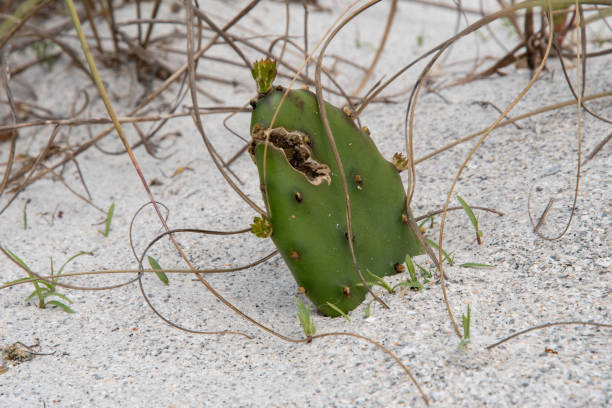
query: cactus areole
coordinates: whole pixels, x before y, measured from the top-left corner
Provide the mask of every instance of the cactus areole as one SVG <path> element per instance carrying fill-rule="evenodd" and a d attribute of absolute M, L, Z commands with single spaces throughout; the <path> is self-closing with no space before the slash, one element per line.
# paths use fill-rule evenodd
<path fill-rule="evenodd" d="M 285 90 L 273 88 L 255 101 L 251 122 L 251 142 L 249 153 L 257 165 L 269 222 L 273 228 L 271 237 L 299 285 L 320 312 L 329 316 L 338 316 L 339 312 L 331 305 L 346 313 L 362 303 L 367 292 L 354 266 L 349 246 L 344 188 L 337 165 L 320 117 L 315 95 L 307 90 L 291 90 L 280 108 L 272 129 L 269 125 Z M 358 128 L 342 110 L 326 104 L 327 115 L 347 179 L 350 202 L 353 245 L 357 262 L 367 282 L 375 281 L 372 274 L 382 277 L 396 273 L 396 265 L 402 264 L 407 254 L 414 256 L 423 252 L 422 246 L 406 222 L 410 210 L 406 208 L 406 196 L 398 170 L 392 163 L 384 159 L 367 133 Z"/>

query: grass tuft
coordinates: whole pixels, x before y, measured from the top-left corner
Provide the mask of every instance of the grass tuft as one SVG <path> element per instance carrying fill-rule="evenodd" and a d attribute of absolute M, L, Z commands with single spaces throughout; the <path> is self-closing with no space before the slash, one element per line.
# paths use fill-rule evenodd
<path fill-rule="evenodd" d="M 304 305 L 302 301 L 296 297 L 295 299 L 298 311 L 297 315 L 301 325 L 304 331 L 304 334 L 308 337 L 314 336 L 316 332 L 316 328 L 311 318 L 310 309 Z"/>
<path fill-rule="evenodd" d="M 463 336 L 460 342 L 457 347 L 457 350 L 460 350 L 464 348 L 469 344 L 470 340 L 470 333 L 471 315 L 471 311 L 469 303 L 467 309 L 467 314 L 462 315 L 463 331 Z"/>
<path fill-rule="evenodd" d="M 29 266 L 19 257 L 9 249 L 5 249 L 7 254 L 25 270 L 28 275 L 28 277 L 6 282 L 7 285 L 21 282 L 33 279 L 32 283 L 35 289 L 25 298 L 25 302 L 28 302 L 36 296 L 38 300 L 38 308 L 45 309 L 48 305 L 53 305 L 68 313 L 75 313 L 66 303 L 56 299 L 48 300 L 46 298 L 53 297 L 59 298 L 72 305 L 72 301 L 65 295 L 56 291 L 56 286 L 53 282 L 57 282 L 65 267 L 76 258 L 83 255 L 93 255 L 92 252 L 81 251 L 71 257 L 61 266 L 59 270 L 55 274 L 53 260 L 54 259 L 50 258 L 50 269 L 51 281 L 36 279 Z"/>

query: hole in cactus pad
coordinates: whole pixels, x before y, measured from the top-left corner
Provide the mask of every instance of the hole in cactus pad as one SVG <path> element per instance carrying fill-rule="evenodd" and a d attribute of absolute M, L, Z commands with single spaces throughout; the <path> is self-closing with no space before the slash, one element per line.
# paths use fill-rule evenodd
<path fill-rule="evenodd" d="M 284 128 L 263 129 L 260 125 L 254 125 L 252 133 L 252 141 L 249 150 L 249 152 L 254 160 L 255 147 L 260 144 L 265 142 L 267 138 L 272 145 L 282 151 L 289 164 L 296 170 L 305 176 L 310 183 L 317 186 L 323 182 L 331 183 L 331 171 L 328 165 L 316 161 L 313 157 L 311 148 L 308 146 L 309 138 L 307 134 L 299 131 L 289 131 Z"/>

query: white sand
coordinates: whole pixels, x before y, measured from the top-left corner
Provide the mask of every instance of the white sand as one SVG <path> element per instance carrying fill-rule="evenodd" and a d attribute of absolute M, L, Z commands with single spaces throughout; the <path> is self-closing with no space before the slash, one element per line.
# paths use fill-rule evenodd
<path fill-rule="evenodd" d="M 611 330 L 571 325 L 533 332 L 488 352 L 484 347 L 514 332 L 548 322 L 582 320 L 610 323 L 610 145 L 583 168 L 577 210 L 568 233 L 552 243 L 537 237 L 528 219 L 528 193 L 534 187 L 531 205 L 536 218 L 540 216 L 550 197 L 557 199 L 541 232 L 554 236 L 564 228 L 571 206 L 577 159 L 577 114 L 574 106 L 519 121 L 520 127 L 496 129 L 462 175 L 455 191 L 471 203 L 504 211 L 504 217 L 478 212 L 484 243 L 480 247 L 464 212 L 448 213 L 444 245 L 457 261 L 488 263 L 496 266 L 492 271 L 444 266 L 449 278 L 447 290 L 458 323 L 468 303 L 472 311 L 472 344 L 457 352 L 458 339 L 450 325 L 439 284 L 430 284 L 421 292 L 403 290 L 390 294 L 374 289 L 392 307 L 387 311 L 372 303 L 371 317 L 364 318 L 365 304 L 351 313 L 351 321 L 313 316 L 318 332 L 350 331 L 370 337 L 389 347 L 411 369 L 434 406 L 609 406 L 612 403 L 612 366 Z M 192 276 L 170 275 L 170 287 L 163 287 L 153 275 L 143 280 L 147 294 L 161 313 L 176 323 L 198 331 L 234 330 L 253 336 L 253 340 L 234 335 L 191 335 L 167 325 L 149 310 L 136 284 L 101 293 L 61 289 L 74 302 L 72 316 L 55 308 L 40 310 L 32 303 L 23 305 L 32 285 L 23 285 L 0 291 L 0 346 L 39 341 L 43 352 L 55 353 L 11 366 L 0 376 L 0 407 L 197 407 L 197 406 L 424 406 L 419 394 L 397 364 L 367 343 L 349 337 L 330 337 L 308 344 L 291 344 L 271 336 L 243 320 L 208 293 Z M 128 240 L 128 222 L 147 197 L 127 156 L 108 156 L 92 148 L 77 158 L 95 204 L 105 209 L 114 202 L 116 207 L 109 238 L 97 233 L 105 216 L 73 195 L 58 181 L 44 179 L 29 187 L 0 218 L 0 244 L 18 254 L 35 272 L 48 273 L 51 256 L 56 267 L 80 250 L 93 251 L 94 255 L 80 257 L 66 271 L 136 268 Z M 217 230 L 244 229 L 256 214 L 234 194 L 214 168 L 194 125 L 188 117 L 170 121 L 155 139 L 160 145 L 160 161 L 138 148 L 136 156 L 147 179 L 159 178 L 164 184 L 151 188 L 156 198 L 170 209 L 170 228 L 195 227 Z M 529 71 L 507 67 L 506 74 L 440 92 L 448 103 L 435 94 L 422 94 L 416 113 L 416 157 L 490 125 L 498 114 L 491 108 L 472 103 L 486 100 L 504 109 L 529 81 Z M 280 257 L 247 271 L 206 278 L 224 296 L 241 310 L 269 327 L 294 339 L 302 337 L 293 296 L 298 292 L 292 277 Z M 402 2 L 374 81 L 389 76 L 413 57 L 452 35 L 456 17 L 450 11 Z M 74 94 L 84 86 L 92 99 L 97 93 L 83 74 L 62 58 L 51 71 L 36 67 L 10 84 L 18 100 L 30 99 L 25 83 L 36 85 L 37 103 L 67 117 Z M 188 256 L 200 268 L 242 265 L 262 256 L 274 249 L 272 243 L 249 234 L 225 238 L 184 234 L 177 237 Z M 442 205 L 455 174 L 474 142 L 467 143 L 416 167 L 419 176 L 412 210 L 419 215 Z M 389 4 L 376 6 L 363 18 L 345 28 L 328 51 L 366 65 L 373 57 Z M 362 117 L 384 155 L 403 149 L 403 121 L 407 97 L 395 98 L 400 104 L 370 106 Z M 517 115 L 572 98 L 556 60 L 509 116 Z M 236 88 L 203 81 L 198 84 L 233 106 L 244 105 L 255 93 L 248 71 L 204 60 L 200 71 L 241 82 Z M 133 62 L 123 64 L 118 70 L 101 67 L 118 114 L 125 115 L 146 90 L 136 82 Z M 284 28 L 284 4 L 264 2 L 240 26 L 262 32 L 262 24 L 275 26 L 264 33 L 282 34 Z M 244 144 L 221 126 L 225 115 L 204 116 L 205 131 L 227 159 Z M 586 95 L 610 89 L 611 59 L 594 57 L 589 63 Z M 139 252 L 162 229 L 152 210 L 147 209 L 136 220 L 135 245 Z M 241 187 L 261 205 L 255 166 L 244 154 L 232 168 L 244 183 Z M 583 113 L 583 153 L 590 152 L 612 127 Z M 320 37 L 339 10 L 338 1 L 329 4 L 335 11 L 311 12 L 310 43 L 312 46 Z M 40 152 L 52 130 L 49 126 L 21 131 L 18 152 L 34 137 L 30 154 Z M 165 267 L 186 267 L 166 240 L 157 244 L 150 253 Z M 76 285 L 105 286 L 130 279 L 124 274 L 70 279 Z M 474 35 L 456 45 L 448 61 L 473 59 L 477 40 Z M 354 89 L 362 74 L 341 63 L 337 66 L 337 80 L 350 91 Z M 0 278 L 3 282 L 25 276 L 19 268 L 0 256 Z M 232 16 L 245 2 L 209 2 L 214 15 Z M 89 138 L 85 127 L 63 128 L 59 137 L 70 137 L 73 145 Z M 420 70 L 412 69 L 388 92 L 393 93 L 411 87 Z M 248 114 L 234 116 L 228 124 L 242 135 L 248 136 Z M 485 30 L 480 55 L 500 55 L 502 53 Z M 71 187 L 84 194 L 73 165 L 67 166 L 63 177 Z M 611 98 L 588 104 L 595 112 L 612 117 Z M 292 34 L 302 34 L 302 9 L 292 5 Z M 106 115 L 99 99 L 81 117 Z M 99 145 L 109 150 L 120 150 L 119 138 L 110 136 Z M 497 33 L 509 47 L 517 40 L 508 38 L 508 28 L 497 25 Z M 167 63 L 174 67 L 182 65 L 182 56 L 169 53 Z M 227 48 L 216 47 L 213 54 L 236 58 Z M 180 131 L 180 137 L 159 142 L 159 135 Z M 0 144 L 0 162 L 8 157 L 8 143 Z M 163 101 L 173 103 L 178 88 L 164 94 Z M 23 229 L 23 208 L 27 199 L 28 229 Z M 133 127 L 125 126 L 130 140 L 138 140 Z M 428 235 L 437 239 L 440 217 Z M 215 103 L 200 96 L 199 104 L 211 107 Z M 178 167 L 190 167 L 178 176 L 170 177 Z M 406 276 L 398 275 L 387 280 L 394 285 Z M 132 8 L 120 20 L 136 18 Z M 423 35 L 423 45 L 418 45 L 416 36 Z M 164 8 L 167 17 L 180 18 Z M 94 134 L 106 127 L 94 126 Z"/>

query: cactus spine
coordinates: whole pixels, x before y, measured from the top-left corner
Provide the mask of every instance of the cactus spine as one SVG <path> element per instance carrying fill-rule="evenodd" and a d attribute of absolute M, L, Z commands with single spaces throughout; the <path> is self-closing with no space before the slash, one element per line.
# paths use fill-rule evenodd
<path fill-rule="evenodd" d="M 364 300 L 366 292 L 353 265 L 348 242 L 344 192 L 338 169 L 320 118 L 315 96 L 307 90 L 291 90 L 281 107 L 272 129 L 268 128 L 284 91 L 277 88 L 269 91 L 256 102 L 251 121 L 252 142 L 249 151 L 258 168 L 269 221 L 272 227 L 272 238 L 299 285 L 321 313 L 331 316 L 340 315 L 329 303 L 346 313 L 356 307 Z M 366 278 L 372 273 L 381 277 L 397 273 L 407 254 L 416 255 L 423 252 L 418 240 L 407 224 L 408 210 L 405 204 L 405 192 L 396 166 L 384 159 L 366 132 L 356 127 L 352 120 L 341 110 L 326 103 L 327 114 L 347 178 L 352 216 L 353 243 L 357 261 Z M 267 139 L 268 143 L 265 164 L 263 156 Z"/>

